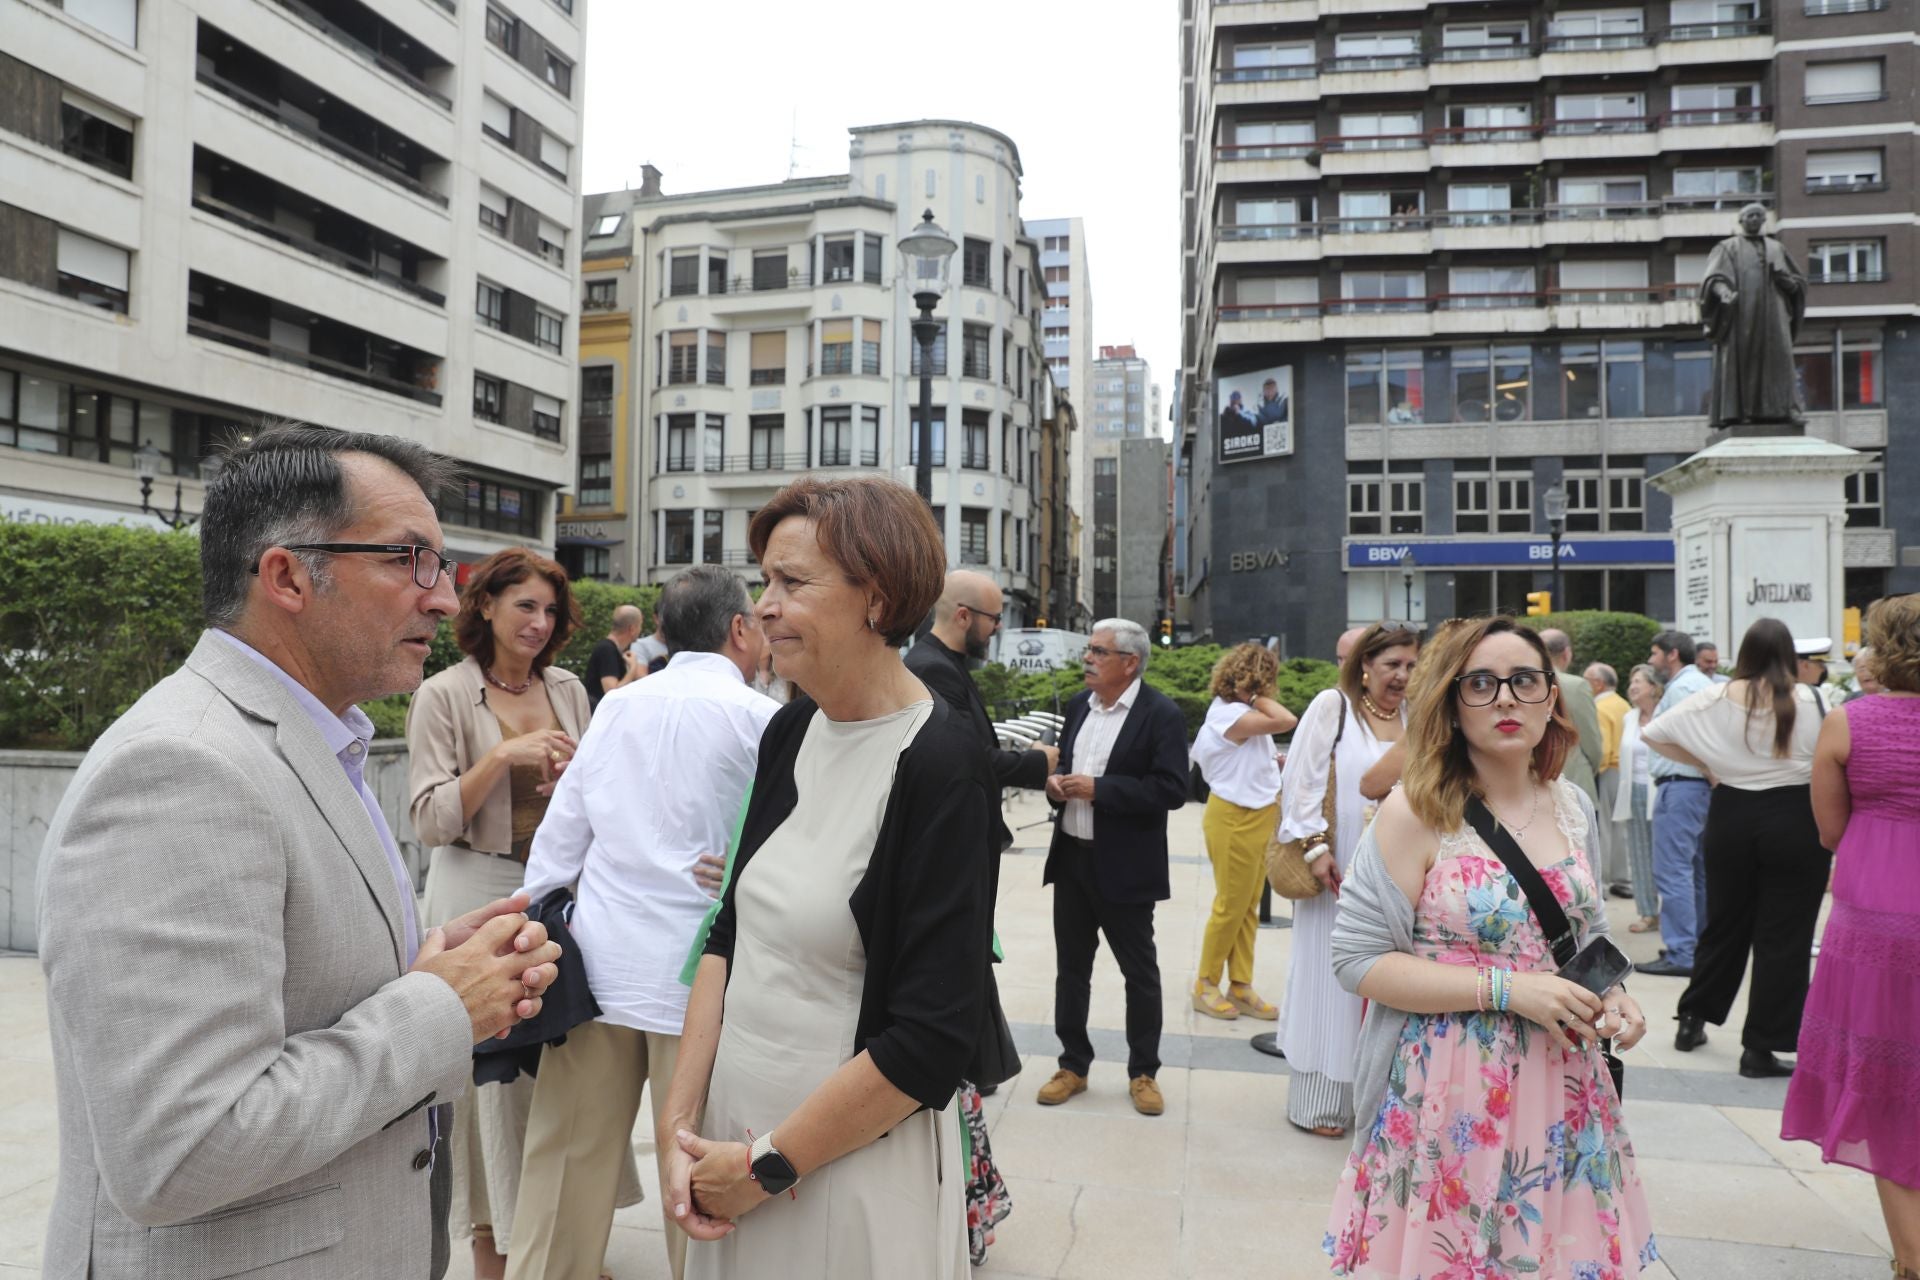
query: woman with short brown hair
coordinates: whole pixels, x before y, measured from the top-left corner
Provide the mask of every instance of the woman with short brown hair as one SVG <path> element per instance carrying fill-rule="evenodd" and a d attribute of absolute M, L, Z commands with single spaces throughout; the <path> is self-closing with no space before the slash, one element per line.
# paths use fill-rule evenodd
<path fill-rule="evenodd" d="M 729 884 L 693 981 L 678 1061 L 656 1139 L 669 1151 L 666 1194 L 673 1217 L 693 1238 L 687 1274 L 700 1280 L 734 1277 L 910 1276 L 954 1280 L 969 1273 L 960 1127 L 949 1104 L 968 1066 L 983 1018 L 992 918 L 989 815 L 998 791 L 973 732 L 905 668 L 898 649 L 940 596 L 947 566 L 939 531 L 922 500 L 891 479 L 806 480 L 785 488 L 753 518 L 749 540 L 767 583 L 756 609 L 779 675 L 806 690 L 769 722 Z"/>

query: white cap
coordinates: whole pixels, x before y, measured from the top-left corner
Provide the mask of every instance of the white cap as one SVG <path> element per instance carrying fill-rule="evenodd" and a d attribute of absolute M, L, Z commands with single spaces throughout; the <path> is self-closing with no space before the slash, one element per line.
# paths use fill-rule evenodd
<path fill-rule="evenodd" d="M 1826 658 L 1830 656 L 1834 644 L 1829 636 L 1795 640 L 1795 651 L 1801 658 Z"/>

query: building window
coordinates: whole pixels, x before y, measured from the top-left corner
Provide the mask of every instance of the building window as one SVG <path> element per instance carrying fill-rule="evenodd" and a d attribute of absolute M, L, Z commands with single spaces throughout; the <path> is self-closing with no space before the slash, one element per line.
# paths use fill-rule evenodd
<path fill-rule="evenodd" d="M 726 381 L 727 349 L 727 332 L 709 330 L 707 334 L 705 380 L 707 384 L 724 386 Z"/>
<path fill-rule="evenodd" d="M 702 538 L 701 563 L 717 565 L 723 562 L 723 525 L 724 513 L 721 509 L 707 508 L 702 512 Z"/>
<path fill-rule="evenodd" d="M 781 386 L 785 380 L 784 360 L 786 337 L 784 331 L 753 333 L 750 338 L 750 386 Z"/>
<path fill-rule="evenodd" d="M 860 412 L 860 432 L 859 445 L 860 453 L 855 465 L 867 467 L 879 466 L 880 418 L 882 413 L 878 407 L 861 407 Z"/>
<path fill-rule="evenodd" d="M 557 353 L 561 352 L 563 344 L 564 317 L 543 308 L 535 308 L 534 339 L 535 344 L 543 349 Z"/>
<path fill-rule="evenodd" d="M 597 220 L 592 234 L 595 238 L 599 238 L 612 235 L 617 231 L 623 220 L 623 215 L 619 213 L 602 214 Z"/>
<path fill-rule="evenodd" d="M 1526 420 L 1530 415 L 1531 350 L 1527 345 L 1491 347 L 1454 348 L 1451 353 L 1455 421 L 1463 422 L 1516 422 Z"/>
<path fill-rule="evenodd" d="M 1550 20 L 1547 31 L 1549 47 L 1561 50 L 1623 48 L 1644 44 L 1644 14 L 1640 9 L 1577 10 L 1558 14 Z"/>
<path fill-rule="evenodd" d="M 502 237 L 507 237 L 511 202 L 505 194 L 483 183 L 479 190 L 478 212 L 480 225 L 485 229 Z"/>
<path fill-rule="evenodd" d="M 133 127 L 131 118 L 68 90 L 63 90 L 61 109 L 62 142 L 61 149 L 64 154 L 123 178 L 132 177 Z"/>
<path fill-rule="evenodd" d="M 1738 83 L 1734 84 L 1677 84 L 1671 90 L 1671 112 L 1664 123 L 1680 126 L 1739 122 L 1757 118 L 1760 106 L 1760 89 L 1758 83 Z"/>
<path fill-rule="evenodd" d="M 605 278 L 586 281 L 582 309 L 588 311 L 612 310 L 617 307 L 617 278 Z"/>
<path fill-rule="evenodd" d="M 1644 462 L 1639 462 L 1629 467 L 1626 459 L 1616 458 L 1609 460 L 1607 468 L 1607 518 L 1610 531 L 1617 532 L 1643 531 L 1645 526 L 1644 499 Z"/>
<path fill-rule="evenodd" d="M 581 372 L 580 412 L 583 419 L 610 418 L 613 412 L 614 386 L 614 367 L 603 365 L 584 368 Z"/>
<path fill-rule="evenodd" d="M 1496 516 L 1498 532 L 1531 532 L 1533 525 L 1532 482 L 1531 472 L 1500 472 L 1495 477 L 1494 484 L 1497 505 Z"/>
<path fill-rule="evenodd" d="M 557 177 L 566 179 L 569 173 L 571 146 L 553 134 L 542 130 L 539 142 L 539 164 Z"/>
<path fill-rule="evenodd" d="M 984 565 L 988 563 L 988 523 L 989 513 L 986 509 L 963 507 L 961 511 L 960 532 L 960 561 L 964 564 Z"/>
<path fill-rule="evenodd" d="M 754 252 L 752 286 L 755 291 L 781 290 L 789 285 L 788 252 L 784 249 Z"/>
<path fill-rule="evenodd" d="M 669 263 L 669 296 L 693 295 L 699 293 L 701 255 L 697 252 L 672 253 Z"/>
<path fill-rule="evenodd" d="M 963 327 L 963 376 L 982 379 L 991 379 L 991 344 L 992 326 L 964 322 Z"/>
<path fill-rule="evenodd" d="M 1649 269 L 1646 260 L 1563 261 L 1558 270 L 1558 287 L 1553 298 L 1555 302 L 1593 304 L 1643 302 L 1648 298 Z"/>
<path fill-rule="evenodd" d="M 1381 493 L 1382 481 L 1378 476 L 1358 477 L 1350 476 L 1348 480 L 1348 531 L 1350 535 L 1377 535 L 1382 533 Z"/>
<path fill-rule="evenodd" d="M 1603 516 L 1601 500 L 1602 478 L 1597 472 L 1578 472 L 1570 470 L 1563 473 L 1562 484 L 1567 503 L 1564 528 L 1569 532 L 1599 532 L 1602 528 Z"/>
<path fill-rule="evenodd" d="M 1808 154 L 1806 164 L 1806 190 L 1810 192 L 1876 189 L 1884 185 L 1884 148 L 1840 151 L 1815 151 Z"/>
<path fill-rule="evenodd" d="M 1876 455 L 1867 469 L 1845 477 L 1846 526 L 1851 527 L 1881 527 L 1884 522 L 1883 487 L 1884 481 L 1884 464 Z"/>
<path fill-rule="evenodd" d="M 696 418 L 694 414 L 671 414 L 666 419 L 665 463 L 664 470 L 668 472 L 690 472 L 695 469 L 694 438 Z"/>
<path fill-rule="evenodd" d="M 489 5 L 486 10 L 485 25 L 485 40 L 512 56 L 517 52 L 517 23 L 515 19 L 496 7 Z"/>
<path fill-rule="evenodd" d="M 1644 347 L 1640 341 L 1614 339 L 1603 342 L 1562 342 L 1561 362 L 1564 384 L 1566 419 L 1640 417 L 1644 412 Z"/>
<path fill-rule="evenodd" d="M 693 564 L 693 511 L 689 509 L 663 510 L 662 564 Z"/>
<path fill-rule="evenodd" d="M 1417 112 L 1368 112 L 1342 115 L 1338 118 L 1339 145 L 1342 150 L 1386 150 L 1408 148 L 1424 145 L 1423 117 Z"/>
<path fill-rule="evenodd" d="M 1426 309 L 1425 272 L 1415 271 L 1377 271 L 1343 272 L 1341 279 L 1341 298 L 1347 310 L 1357 312 L 1421 311 Z"/>
<path fill-rule="evenodd" d="M 963 285 L 984 288 L 991 288 L 991 241 L 966 237 L 963 246 Z"/>
<path fill-rule="evenodd" d="M 854 278 L 855 236 L 849 235 L 824 240 L 824 282 L 829 283 L 851 282 Z"/>
<path fill-rule="evenodd" d="M 989 436 L 991 415 L 985 410 L 964 409 L 962 413 L 963 421 L 963 444 L 962 467 L 970 469 L 989 470 Z"/>
<path fill-rule="evenodd" d="M 1877 240 L 1857 240 L 1853 241 L 1815 242 L 1810 247 L 1808 276 L 1811 281 L 1825 283 L 1878 283 L 1885 279 L 1883 265 L 1884 242 Z"/>
<path fill-rule="evenodd" d="M 477 283 L 476 298 L 476 316 L 480 323 L 486 327 L 498 331 L 505 331 L 505 289 L 480 279 Z"/>
<path fill-rule="evenodd" d="M 1743 200 L 1761 193 L 1761 170 L 1756 166 L 1743 165 L 1708 168 L 1679 169 L 1673 173 L 1672 194 L 1695 206 L 1722 207 L 1720 201 L 1725 200 L 1729 207 L 1736 199 Z"/>
<path fill-rule="evenodd" d="M 1470 475 L 1456 474 L 1454 483 L 1455 529 L 1457 533 L 1486 533 L 1490 531 L 1489 491 L 1491 482 L 1487 475 Z"/>
<path fill-rule="evenodd" d="M 819 423 L 819 466 L 846 466 L 852 464 L 854 451 L 853 440 L 852 410 L 851 406 L 830 406 L 821 408 Z"/>
<path fill-rule="evenodd" d="M 1349 424 L 1418 424 L 1424 422 L 1424 378 L 1423 355 L 1419 349 L 1377 351 L 1349 351 L 1346 358 L 1347 396 L 1347 420 Z"/>
<path fill-rule="evenodd" d="M 518 485 L 475 478 L 443 490 L 436 506 L 441 519 L 445 523 L 520 535 L 529 539 L 538 539 L 543 524 L 537 492 L 524 489 Z"/>
<path fill-rule="evenodd" d="M 57 287 L 62 296 L 114 313 L 124 314 L 128 311 L 130 255 L 128 251 L 62 227 L 57 232 Z"/>
<path fill-rule="evenodd" d="M 691 384 L 697 382 L 697 348 L 698 330 L 680 330 L 670 332 L 668 336 L 668 352 L 667 381 L 669 385 Z"/>
<path fill-rule="evenodd" d="M 1424 533 L 1424 478 L 1416 475 L 1408 478 L 1389 478 L 1387 485 L 1389 527 L 1388 532 L 1393 535 L 1418 535 Z"/>
<path fill-rule="evenodd" d="M 932 346 L 931 375 L 936 376 L 945 376 L 947 372 L 947 322 L 936 321 L 936 336 Z M 917 337 L 911 344 L 910 375 L 918 377 L 922 371 L 923 349 Z"/>
<path fill-rule="evenodd" d="M 1879 59 L 1812 63 L 1806 66 L 1804 102 L 1808 105 L 1830 105 L 1879 101 L 1884 97 L 1884 61 Z"/>
<path fill-rule="evenodd" d="M 1879 370 L 1881 351 L 1881 337 L 1878 332 L 1860 333 L 1845 332 L 1841 334 L 1842 409 L 1881 407 L 1883 402 Z"/>
<path fill-rule="evenodd" d="M 711 473 L 720 472 L 725 469 L 725 416 L 721 414 L 706 414 L 704 418 L 703 435 L 702 470 Z"/>
<path fill-rule="evenodd" d="M 861 371 L 866 376 L 877 376 L 881 374 L 882 327 L 881 322 L 872 320 L 862 320 Z"/>
<path fill-rule="evenodd" d="M 865 282 L 878 284 L 883 282 L 884 246 L 884 237 L 873 234 L 865 234 L 862 238 L 862 277 Z"/>
<path fill-rule="evenodd" d="M 557 398 L 536 393 L 533 397 L 532 424 L 533 434 L 543 439 L 558 440 L 561 434 L 562 404 Z"/>
<path fill-rule="evenodd" d="M 613 464 L 611 456 L 605 454 L 583 455 L 580 461 L 577 504 L 582 507 L 602 507 L 611 505 Z"/>
<path fill-rule="evenodd" d="M 1445 300 L 1449 309 L 1491 309 L 1534 305 L 1538 303 L 1533 267 L 1454 267 L 1449 270 L 1449 297 Z"/>
<path fill-rule="evenodd" d="M 784 414 L 755 415 L 750 418 L 750 450 L 749 465 L 751 470 L 772 470 L 784 467 Z"/>
<path fill-rule="evenodd" d="M 932 442 L 930 466 L 943 468 L 946 464 L 945 437 L 945 408 L 940 406 L 934 406 L 930 422 Z M 912 412 L 909 447 L 909 465 L 918 465 L 920 457 L 920 419 L 917 407 Z"/>
<path fill-rule="evenodd" d="M 850 319 L 824 320 L 821 325 L 821 374 L 829 376 L 844 376 L 853 372 L 853 331 L 854 321 Z"/>
<path fill-rule="evenodd" d="M 482 132 L 502 143 L 511 145 L 513 130 L 513 110 L 507 102 L 490 92 L 482 91 Z"/>
<path fill-rule="evenodd" d="M 571 98 L 572 63 L 550 49 L 545 54 L 544 72 L 547 83 L 565 97 Z"/>
<path fill-rule="evenodd" d="M 542 216 L 537 223 L 537 244 L 540 255 L 555 265 L 565 268 L 566 263 L 566 232 L 564 228 Z"/>
<path fill-rule="evenodd" d="M 474 378 L 473 395 L 473 414 L 476 419 L 497 424 L 502 422 L 503 384 L 500 379 L 476 373 Z"/>

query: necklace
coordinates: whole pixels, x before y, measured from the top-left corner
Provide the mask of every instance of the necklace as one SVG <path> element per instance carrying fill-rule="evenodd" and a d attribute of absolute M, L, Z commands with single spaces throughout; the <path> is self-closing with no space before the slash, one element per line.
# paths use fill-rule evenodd
<path fill-rule="evenodd" d="M 1380 720 L 1392 720 L 1398 718 L 1398 711 L 1384 711 L 1373 701 L 1368 693 L 1363 691 L 1361 695 L 1361 700 L 1364 708 L 1371 715 Z"/>
<path fill-rule="evenodd" d="M 1533 803 L 1526 822 L 1516 826 L 1500 817 L 1501 824 L 1507 828 L 1517 841 L 1534 822 L 1538 814 L 1540 795 L 1540 789 L 1536 786 L 1533 790 Z"/>
<path fill-rule="evenodd" d="M 505 683 L 496 677 L 489 668 L 483 667 L 483 674 L 488 682 L 505 692 L 514 695 L 525 693 L 533 684 L 535 678 L 531 673 L 527 680 L 516 686 Z"/>

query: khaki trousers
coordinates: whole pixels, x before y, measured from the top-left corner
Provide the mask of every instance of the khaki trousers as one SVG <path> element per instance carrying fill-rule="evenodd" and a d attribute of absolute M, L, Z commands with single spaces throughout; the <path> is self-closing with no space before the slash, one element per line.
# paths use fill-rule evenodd
<path fill-rule="evenodd" d="M 1203 827 L 1206 849 L 1214 871 L 1215 893 L 1211 911 L 1204 927 L 1198 981 L 1217 987 L 1224 966 L 1231 984 L 1252 985 L 1260 892 L 1265 882 L 1265 852 L 1269 838 L 1274 835 L 1278 820 L 1278 802 L 1253 810 L 1232 803 L 1215 794 L 1210 796 L 1204 811 Z"/>
<path fill-rule="evenodd" d="M 622 1161 L 630 1151 L 643 1085 L 650 1086 L 654 1122 L 657 1127 L 677 1058 L 680 1037 L 625 1028 L 597 1020 L 571 1029 L 563 1045 L 547 1047 L 542 1056 L 527 1129 L 515 1219 L 516 1232 L 509 1258 L 508 1280 L 598 1280 L 610 1234 Z M 660 1196 L 669 1264 L 674 1280 L 683 1276 L 687 1237 L 666 1215 L 665 1194 Z"/>

